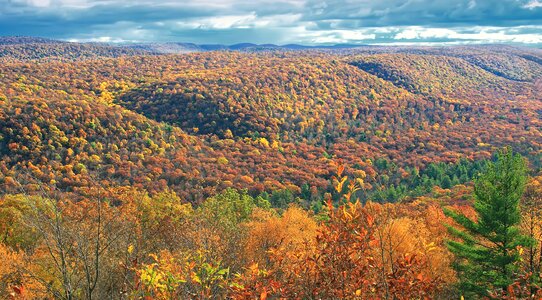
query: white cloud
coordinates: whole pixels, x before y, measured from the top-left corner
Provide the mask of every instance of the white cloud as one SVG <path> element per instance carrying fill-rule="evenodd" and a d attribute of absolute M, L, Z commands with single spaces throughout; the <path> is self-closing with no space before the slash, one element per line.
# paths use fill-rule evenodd
<path fill-rule="evenodd" d="M 370 32 L 370 30 L 331 30 L 309 31 L 305 28 L 300 32 L 293 38 L 297 38 L 297 42 L 302 42 L 312 44 L 332 44 L 353 43 L 357 43 L 364 42 L 369 40 L 373 40 L 376 38 L 376 34 Z"/>
<path fill-rule="evenodd" d="M 241 28 L 247 28 L 256 21 L 256 17 L 255 12 L 247 15 L 239 15 L 221 16 L 205 18 L 197 20 L 189 21 L 183 21 L 177 23 L 181 27 L 193 28 L 206 29 L 218 29 Z"/>
<path fill-rule="evenodd" d="M 268 16 L 258 17 L 254 11 L 252 13 L 244 15 L 235 15 L 211 17 L 185 20 L 176 22 L 177 28 L 200 29 L 232 29 L 236 28 L 238 29 L 271 27 L 281 27 L 291 25 L 297 22 L 301 18 L 301 14 L 289 14 Z"/>
<path fill-rule="evenodd" d="M 409 27 L 402 30 L 394 36 L 394 40 L 441 39 L 447 40 L 482 41 L 485 43 L 500 43 L 505 42 L 518 43 L 535 44 L 542 43 L 542 26 L 519 26 L 517 27 L 509 28 L 487 27 L 461 28 L 456 28 L 452 29 L 442 28 Z M 539 33 L 523 33 L 522 29 L 533 29 Z"/>
<path fill-rule="evenodd" d="M 531 1 L 522 7 L 532 10 L 533 9 L 542 7 L 542 2 L 539 0 L 533 0 Z"/>
<path fill-rule="evenodd" d="M 419 30 L 411 29 L 406 29 L 400 32 L 401 33 L 396 34 L 394 38 L 398 40 L 405 39 L 411 40 L 420 38 L 419 37 Z"/>
<path fill-rule="evenodd" d="M 373 33 L 366 33 L 362 31 L 355 31 L 344 30 L 340 31 L 337 31 L 342 38 L 348 41 L 360 41 L 364 40 L 375 39 L 376 35 Z"/>
<path fill-rule="evenodd" d="M 114 43 L 112 44 L 118 43 L 122 43 L 139 42 L 136 40 L 130 40 L 115 38 L 107 36 L 102 36 L 100 37 L 91 38 L 83 39 L 69 39 L 66 41 L 75 43 L 82 42 L 103 43 Z"/>

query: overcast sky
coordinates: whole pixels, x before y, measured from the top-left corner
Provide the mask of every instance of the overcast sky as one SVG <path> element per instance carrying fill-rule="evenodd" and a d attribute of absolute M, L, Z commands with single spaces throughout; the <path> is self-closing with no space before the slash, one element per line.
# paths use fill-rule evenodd
<path fill-rule="evenodd" d="M 310 44 L 336 44 L 341 43 L 364 44 L 394 43 L 398 44 L 463 43 L 498 43 L 542 45 L 542 0 L 277 0 L 140 0 L 0 0 L 0 35 L 18 35 L 39 36 L 69 40 L 114 42 L 167 41 L 231 44 L 243 42 L 285 44 L 289 43 Z"/>

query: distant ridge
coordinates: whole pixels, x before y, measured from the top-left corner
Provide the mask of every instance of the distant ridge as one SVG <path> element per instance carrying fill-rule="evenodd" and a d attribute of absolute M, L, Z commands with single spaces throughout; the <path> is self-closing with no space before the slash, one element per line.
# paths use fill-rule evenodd
<path fill-rule="evenodd" d="M 521 48 L 521 54 L 516 53 L 512 59 L 516 59 L 518 55 L 523 59 L 533 61 L 542 66 L 542 58 L 539 53 L 540 49 L 536 48 L 494 44 L 480 45 L 434 46 L 414 45 L 410 46 L 398 45 L 337 44 L 333 45 L 311 45 L 291 44 L 279 45 L 268 43 L 264 44 L 240 43 L 231 45 L 219 44 L 200 44 L 180 42 L 147 42 L 135 43 L 127 42 L 123 43 L 101 42 L 90 41 L 86 42 L 57 40 L 39 37 L 17 36 L 0 36 L 0 60 L 62 59 L 75 59 L 99 57 L 116 57 L 126 55 L 146 55 L 183 54 L 197 52 L 223 51 L 258 52 L 294 51 L 304 51 L 308 50 L 321 51 L 335 51 L 347 53 L 364 53 L 368 54 L 387 53 L 403 53 L 433 55 L 438 54 L 444 54 L 465 59 L 492 73 L 514 80 L 530 80 L 519 74 L 502 73 L 492 67 L 493 63 L 470 53 L 491 52 L 507 54 Z M 511 60 L 506 59 L 499 63 L 513 69 Z"/>
<path fill-rule="evenodd" d="M 166 43 L 153 43 L 137 44 L 133 44 L 123 45 L 126 47 L 133 49 L 141 50 L 153 53 L 161 54 L 165 54 L 172 53 L 170 54 L 179 53 L 199 52 L 202 51 L 201 47 L 195 44 L 191 43 L 185 43 L 170 42 Z"/>
<path fill-rule="evenodd" d="M 112 47 L 125 48 L 156 54 L 169 54 L 214 51 L 254 51 L 277 50 L 297 50 L 320 49 L 342 49 L 366 47 L 372 47 L 368 45 L 347 44 L 325 45 L 316 45 L 312 46 L 296 44 L 292 44 L 278 45 L 269 43 L 265 44 L 241 43 L 231 45 L 219 44 L 200 44 L 180 42 L 166 42 L 132 43 L 118 43 L 96 42 L 72 42 L 39 37 L 17 36 L 0 37 L 0 45 L 42 44 L 68 44 L 75 45 L 77 44 Z"/>
<path fill-rule="evenodd" d="M 368 45 L 344 44 L 328 45 L 319 45 L 311 46 L 296 44 L 289 44 L 283 45 L 269 44 L 240 43 L 231 45 L 215 44 L 204 44 L 200 45 L 191 43 L 174 43 L 169 42 L 165 43 L 157 43 L 125 44 L 122 46 L 132 48 L 145 50 L 156 54 L 179 53 L 197 52 L 216 51 L 258 51 L 295 50 L 312 50 L 325 49 L 329 50 L 336 49 L 349 49 L 375 47 Z"/>
<path fill-rule="evenodd" d="M 67 43 L 62 41 L 51 39 L 38 37 L 18 36 L 0 36 L 0 45 L 7 45 L 28 44 L 48 44 L 63 43 Z"/>

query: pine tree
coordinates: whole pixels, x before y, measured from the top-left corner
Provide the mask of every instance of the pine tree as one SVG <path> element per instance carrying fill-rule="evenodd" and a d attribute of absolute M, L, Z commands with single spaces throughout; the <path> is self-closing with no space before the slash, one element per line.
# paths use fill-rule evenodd
<path fill-rule="evenodd" d="M 442 188 L 447 189 L 451 188 L 452 186 L 452 181 L 448 175 L 445 175 L 442 180 L 441 185 Z"/>
<path fill-rule="evenodd" d="M 460 289 L 468 296 L 487 296 L 489 291 L 499 291 L 506 294 L 507 287 L 514 282 L 515 275 L 520 257 L 519 247 L 529 245 L 529 239 L 521 234 L 518 227 L 521 217 L 519 204 L 523 193 L 526 180 L 526 168 L 524 160 L 519 154 L 514 155 L 511 150 L 506 149 L 498 153 L 496 162 L 489 164 L 485 173 L 481 174 L 475 182 L 474 193 L 474 207 L 478 219 L 472 220 L 461 214 L 450 210 L 445 210 L 445 214 L 453 219 L 462 228 L 458 228 L 448 225 L 448 230 L 457 240 L 448 242 L 448 247 L 456 258 L 453 266 L 458 273 Z"/>

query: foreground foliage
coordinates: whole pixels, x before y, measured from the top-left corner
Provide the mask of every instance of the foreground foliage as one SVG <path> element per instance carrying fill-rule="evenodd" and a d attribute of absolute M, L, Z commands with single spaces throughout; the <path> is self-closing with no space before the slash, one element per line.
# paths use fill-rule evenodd
<path fill-rule="evenodd" d="M 519 212 L 523 175 L 523 159 L 506 151 L 474 184 L 474 205 L 460 201 L 468 187 L 435 191 L 433 198 L 421 197 L 415 201 L 392 204 L 362 203 L 355 196 L 363 182 L 359 180 L 350 180 L 343 165 L 339 164 L 333 191 L 318 215 L 293 204 L 283 209 L 272 208 L 266 198 L 250 196 L 247 192 L 230 189 L 211 197 L 196 207 L 182 201 L 172 190 L 150 195 L 132 188 L 108 189 L 86 189 L 84 199 L 76 202 L 60 198 L 50 193 L 46 196 L 6 195 L 0 201 L 1 227 L 1 294 L 16 297 L 38 298 L 47 295 L 60 299 L 100 299 L 109 297 L 163 299 L 253 298 L 324 299 L 425 299 L 469 296 L 471 291 L 480 296 L 515 299 L 539 293 L 540 266 L 538 256 L 542 229 L 540 215 Z M 539 207 L 541 177 L 529 181 L 523 202 L 533 209 Z M 506 204 L 516 213 L 495 219 L 488 209 Z M 483 228 L 492 220 L 510 220 L 501 235 L 489 233 L 502 227 L 496 225 Z M 486 234 L 488 240 L 506 237 L 502 248 L 478 239 Z M 453 228 L 460 225 L 469 230 L 464 232 Z M 525 223 L 518 228 L 521 217 Z"/>

